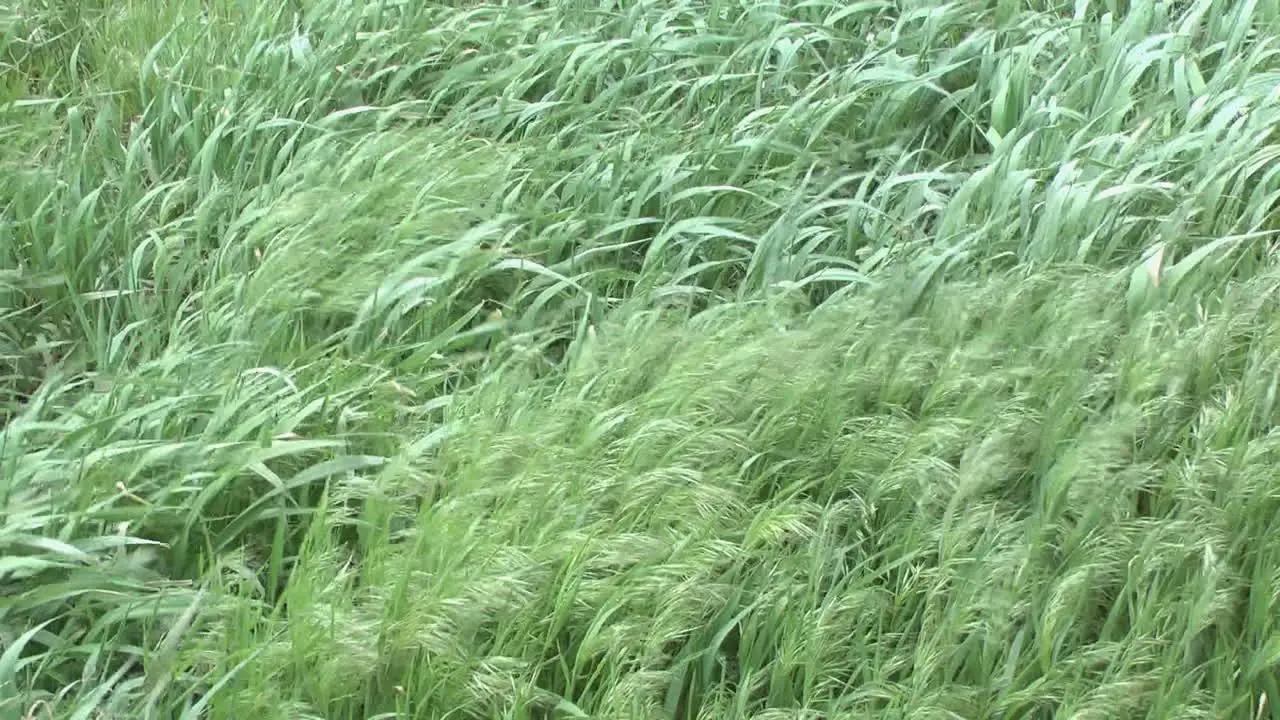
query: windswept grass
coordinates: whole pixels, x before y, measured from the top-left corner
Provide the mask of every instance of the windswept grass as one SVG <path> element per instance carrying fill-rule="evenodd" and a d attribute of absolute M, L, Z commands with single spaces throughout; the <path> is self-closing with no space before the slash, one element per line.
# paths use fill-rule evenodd
<path fill-rule="evenodd" d="M 873 0 L 869 2 L 528 2 L 19 0 L 0 4 L 0 718 L 397 718 L 1261 718 L 1280 696 L 1279 409 L 1280 5 L 1256 0 Z"/>

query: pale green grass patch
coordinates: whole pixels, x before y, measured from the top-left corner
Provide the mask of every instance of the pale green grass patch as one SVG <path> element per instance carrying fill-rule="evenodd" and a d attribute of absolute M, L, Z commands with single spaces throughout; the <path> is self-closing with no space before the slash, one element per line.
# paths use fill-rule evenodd
<path fill-rule="evenodd" d="M 394 718 L 1267 717 L 1277 696 L 1275 485 L 1280 349 L 1275 254 L 1280 202 L 1280 10 L 1245 0 L 782 2 L 186 2 L 21 0 L 0 7 L 0 718 Z"/>

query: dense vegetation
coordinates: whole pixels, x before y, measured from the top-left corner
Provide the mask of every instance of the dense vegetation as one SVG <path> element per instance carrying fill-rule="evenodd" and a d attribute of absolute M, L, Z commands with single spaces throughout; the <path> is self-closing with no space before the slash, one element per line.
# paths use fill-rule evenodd
<path fill-rule="evenodd" d="M 0 22 L 0 719 L 731 718 L 1249 718 L 1270 716 L 1280 689 L 1280 262 L 1280 6 L 1270 0 L 543 0 L 520 3 L 403 0 L 5 0 Z"/>

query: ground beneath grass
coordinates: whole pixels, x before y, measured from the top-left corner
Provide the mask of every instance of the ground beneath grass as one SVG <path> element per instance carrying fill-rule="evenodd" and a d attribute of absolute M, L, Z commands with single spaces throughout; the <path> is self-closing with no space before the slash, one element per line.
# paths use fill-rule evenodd
<path fill-rule="evenodd" d="M 1250 0 L 1007 0 L 468 2 L 21 0 L 0 4 L 0 719 L 404 719 L 1266 718 L 1280 692 L 1280 262 L 1280 5 Z"/>

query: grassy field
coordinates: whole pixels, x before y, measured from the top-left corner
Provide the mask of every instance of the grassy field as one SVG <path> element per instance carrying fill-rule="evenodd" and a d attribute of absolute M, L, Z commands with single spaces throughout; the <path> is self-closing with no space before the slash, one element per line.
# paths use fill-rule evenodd
<path fill-rule="evenodd" d="M 0 720 L 723 719 L 1274 718 L 1280 691 L 1280 6 L 1272 0 L 548 0 L 519 3 L 406 0 L 0 0 Z"/>

